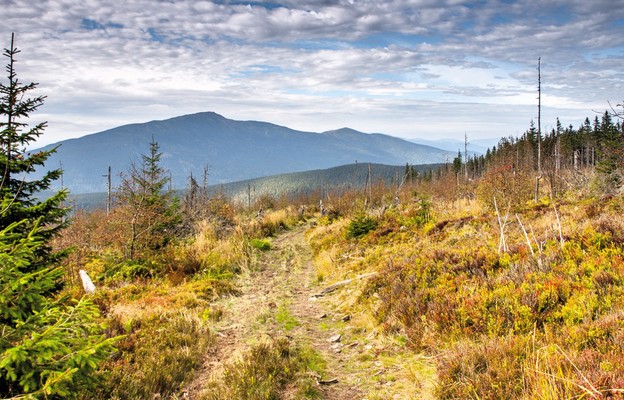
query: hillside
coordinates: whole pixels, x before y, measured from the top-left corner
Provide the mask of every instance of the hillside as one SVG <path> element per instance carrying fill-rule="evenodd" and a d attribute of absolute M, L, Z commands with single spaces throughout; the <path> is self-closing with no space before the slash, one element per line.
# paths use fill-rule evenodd
<path fill-rule="evenodd" d="M 244 393 L 259 393 L 256 398 L 306 398 L 349 399 L 355 394 L 372 398 L 523 398 L 577 398 L 590 391 L 593 398 L 621 394 L 622 382 L 623 280 L 622 197 L 605 200 L 570 197 L 563 201 L 531 203 L 516 211 L 501 233 L 498 216 L 480 200 L 446 200 L 421 194 L 432 189 L 419 183 L 403 189 L 399 204 L 364 211 L 359 208 L 363 194 L 344 194 L 353 201 L 328 200 L 327 205 L 336 212 L 321 217 L 312 206 L 302 215 L 293 207 L 257 215 L 233 217 L 228 207 L 209 202 L 211 213 L 191 241 L 178 243 L 174 251 L 156 251 L 151 260 L 121 263 L 112 244 L 119 236 L 119 216 L 102 219 L 96 215 L 81 215 L 66 234 L 77 248 L 74 268 L 84 267 L 99 286 L 95 300 L 105 307 L 112 334 L 125 334 L 119 353 L 103 367 L 113 373 L 92 398 L 150 398 L 156 392 L 163 398 L 224 399 L 245 398 Z M 377 192 L 375 204 L 382 205 L 386 194 Z"/>
<path fill-rule="evenodd" d="M 279 174 L 329 168 L 356 162 L 393 165 L 442 163 L 451 160 L 457 153 L 417 144 L 383 134 L 367 134 L 346 128 L 320 133 L 299 131 L 265 122 L 231 120 L 212 112 L 206 112 L 157 121 L 127 125 L 46 146 L 42 150 L 58 147 L 57 153 L 48 160 L 47 167 L 62 165 L 64 170 L 63 183 L 73 193 L 106 192 L 106 179 L 102 176 L 107 173 L 108 167 L 112 165 L 113 185 L 118 184 L 120 172 L 126 171 L 132 162 L 140 163 L 140 155 L 147 153 L 152 137 L 157 141 L 163 154 L 162 166 L 170 171 L 174 188 L 181 189 L 185 187 L 191 174 L 199 178 L 208 167 L 210 184 L 219 184 Z"/>
<path fill-rule="evenodd" d="M 344 190 L 363 188 L 366 186 L 369 168 L 370 166 L 370 181 L 374 183 L 379 182 L 389 185 L 402 181 L 405 171 L 405 166 L 394 166 L 378 164 L 366 164 L 358 163 L 320 170 L 307 171 L 295 173 L 283 174 L 221 185 L 211 186 L 212 191 L 221 191 L 233 200 L 245 199 L 250 189 L 256 197 L 264 195 L 274 196 L 287 195 L 291 196 L 309 193 L 313 191 L 326 191 L 330 189 L 334 193 Z M 436 169 L 439 164 L 425 164 L 412 167 L 419 173 L 425 173 L 431 169 Z"/>
<path fill-rule="evenodd" d="M 359 163 L 346 165 L 325 169 L 274 175 L 265 177 L 221 184 L 209 185 L 207 189 L 210 194 L 220 193 L 237 202 L 246 202 L 250 193 L 254 199 L 263 196 L 294 196 L 322 190 L 329 188 L 334 191 L 365 188 L 367 180 L 369 165 Z M 371 182 L 382 182 L 386 184 L 392 184 L 403 179 L 405 171 L 405 166 L 394 166 L 379 164 L 370 164 Z M 86 209 L 103 208 L 106 200 L 106 192 L 71 194 L 70 199 L 71 204 L 78 209 Z M 425 164 L 413 166 L 414 170 L 421 174 L 437 169 L 440 164 Z M 180 196 L 184 197 L 184 189 L 178 191 Z"/>
<path fill-rule="evenodd" d="M 73 224 L 54 243 L 55 249 L 74 249 L 64 265 L 68 294 L 77 298 L 83 293 L 76 275 L 81 268 L 91 275 L 98 289 L 93 299 L 101 310 L 109 338 L 119 337 L 118 352 L 101 362 L 100 371 L 110 371 L 87 398 L 191 398 L 201 400 L 252 398 L 394 398 L 451 399 L 622 398 L 624 387 L 624 324 L 624 247 L 622 159 L 614 143 L 621 143 L 621 124 L 615 129 L 605 122 L 601 128 L 612 135 L 602 137 L 584 129 L 545 136 L 541 141 L 543 177 L 536 188 L 535 140 L 530 131 L 518 140 L 503 141 L 489 155 L 467 160 L 465 166 L 447 165 L 435 172 L 406 181 L 397 192 L 396 181 L 363 189 L 346 190 L 331 182 L 321 195 L 254 199 L 243 207 L 224 196 L 184 198 L 181 209 L 164 194 L 162 202 L 120 204 L 110 212 L 75 213 Z M 321 183 L 329 175 L 357 185 L 369 164 L 359 164 L 311 174 Z M 600 157 L 595 163 L 567 143 L 595 145 Z M 282 175 L 272 186 L 282 188 L 306 175 Z M 385 168 L 371 163 L 372 181 L 376 170 Z M 241 182 L 238 191 L 252 185 Z"/>

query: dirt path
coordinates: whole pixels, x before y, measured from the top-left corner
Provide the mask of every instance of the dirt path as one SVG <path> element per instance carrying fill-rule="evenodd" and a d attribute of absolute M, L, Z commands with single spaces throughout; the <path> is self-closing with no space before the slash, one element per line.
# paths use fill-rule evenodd
<path fill-rule="evenodd" d="M 324 399 L 332 400 L 430 398 L 425 390 L 408 397 L 401 389 L 401 381 L 419 378 L 399 373 L 403 368 L 396 364 L 401 351 L 393 343 L 379 343 L 368 333 L 349 326 L 352 316 L 335 311 L 334 293 L 321 297 L 316 297 L 323 287 L 318 284 L 310 248 L 305 239 L 305 227 L 299 227 L 282 234 L 272 242 L 270 250 L 261 255 L 259 270 L 244 274 L 239 281 L 240 295 L 222 300 L 213 306 L 215 310 L 222 310 L 223 316 L 215 325 L 217 343 L 207 355 L 203 366 L 194 382 L 188 386 L 187 395 L 192 400 L 201 399 L 202 389 L 211 377 L 218 376 L 225 363 L 245 351 L 253 343 L 265 337 L 289 337 L 294 343 L 312 348 L 325 362 L 325 376 L 317 377 L 321 381 L 330 381 L 335 383 L 318 385 Z M 395 351 L 398 355 L 397 360 L 391 356 Z"/>

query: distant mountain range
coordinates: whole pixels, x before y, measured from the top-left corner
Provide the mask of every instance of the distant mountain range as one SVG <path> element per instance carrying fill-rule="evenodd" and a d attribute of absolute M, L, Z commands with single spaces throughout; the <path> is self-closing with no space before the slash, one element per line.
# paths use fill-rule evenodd
<path fill-rule="evenodd" d="M 299 131 L 265 122 L 231 120 L 212 112 L 205 112 L 158 121 L 127 125 L 45 146 L 42 151 L 58 146 L 57 152 L 51 156 L 46 165 L 48 169 L 56 168 L 62 165 L 64 172 L 62 184 L 74 194 L 106 191 L 106 177 L 108 166 L 112 167 L 113 186 L 118 185 L 120 172 L 127 171 L 132 162 L 140 163 L 141 154 L 147 154 L 152 137 L 157 141 L 163 154 L 162 166 L 170 171 L 173 187 L 177 189 L 186 188 L 191 173 L 200 180 L 207 166 L 209 174 L 209 184 L 220 184 L 286 173 L 323 169 L 354 163 L 373 163 L 391 165 L 417 165 L 450 162 L 456 156 L 457 152 L 419 144 L 382 134 L 367 134 L 346 128 L 319 133 Z"/>

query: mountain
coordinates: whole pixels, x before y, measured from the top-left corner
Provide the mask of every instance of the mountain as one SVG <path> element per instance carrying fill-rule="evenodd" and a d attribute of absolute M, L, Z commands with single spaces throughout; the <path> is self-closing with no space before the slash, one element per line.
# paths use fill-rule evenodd
<path fill-rule="evenodd" d="M 147 154 L 152 137 L 158 142 L 162 153 L 162 166 L 170 171 L 174 188 L 186 188 L 190 174 L 201 179 L 205 167 L 209 171 L 209 184 L 218 184 L 278 174 L 328 168 L 353 163 L 375 163 L 393 165 L 442 163 L 453 159 L 456 153 L 429 146 L 421 145 L 383 134 L 367 134 L 346 128 L 320 133 L 299 131 L 266 122 L 231 120 L 212 112 L 204 112 L 158 121 L 127 125 L 46 146 L 43 151 L 58 146 L 57 153 L 51 156 L 46 164 L 48 168 L 63 167 L 63 185 L 73 193 L 86 193 L 106 191 L 106 172 L 112 166 L 113 186 L 119 182 L 119 173 L 127 170 L 131 162 L 140 163 L 140 154 Z"/>
<path fill-rule="evenodd" d="M 319 170 L 315 170 L 277 175 L 213 186 L 209 187 L 209 192 L 222 192 L 232 199 L 241 201 L 245 199 L 250 189 L 256 196 L 269 195 L 273 196 L 284 195 L 303 194 L 315 191 L 325 191 L 330 188 L 334 191 L 344 189 L 364 189 L 367 183 L 370 170 L 370 181 L 374 184 L 381 182 L 387 185 L 395 185 L 402 180 L 405 173 L 405 166 L 394 166 L 379 164 L 357 163 Z M 413 167 L 417 172 L 422 173 L 436 169 L 443 164 L 425 164 Z"/>

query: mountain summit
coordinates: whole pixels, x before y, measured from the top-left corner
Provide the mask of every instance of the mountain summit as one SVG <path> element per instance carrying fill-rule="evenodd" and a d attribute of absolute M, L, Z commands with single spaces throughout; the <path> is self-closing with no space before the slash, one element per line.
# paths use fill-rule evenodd
<path fill-rule="evenodd" d="M 103 176 L 112 167 L 114 184 L 119 182 L 118 173 L 127 170 L 131 162 L 140 163 L 140 154 L 147 154 L 152 137 L 158 142 L 162 153 L 162 166 L 170 171 L 174 188 L 183 188 L 187 186 L 189 176 L 202 177 L 204 168 L 208 168 L 210 185 L 278 174 L 328 168 L 356 162 L 368 162 L 392 165 L 441 163 L 453 158 L 454 153 L 433 147 L 418 144 L 383 134 L 367 134 L 346 128 L 320 133 L 299 131 L 266 122 L 231 120 L 213 112 L 203 112 L 159 121 L 125 125 L 101 132 L 59 142 L 42 148 L 47 149 L 58 146 L 58 151 L 48 160 L 48 166 L 62 165 L 64 172 L 63 183 L 74 194 L 106 191 L 106 180 Z"/>

